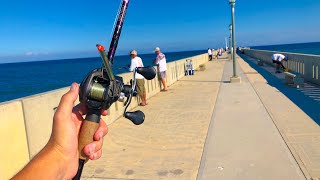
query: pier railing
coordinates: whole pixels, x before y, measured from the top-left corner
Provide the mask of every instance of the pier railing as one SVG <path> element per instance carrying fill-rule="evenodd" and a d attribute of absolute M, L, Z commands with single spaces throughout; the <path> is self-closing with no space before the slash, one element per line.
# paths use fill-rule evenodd
<path fill-rule="evenodd" d="M 247 55 L 253 58 L 259 59 L 268 64 L 275 66 L 272 62 L 271 58 L 274 53 L 280 53 L 286 55 L 288 55 L 289 59 L 287 62 L 284 62 L 284 65 L 289 68 L 289 69 L 298 73 L 302 75 L 306 81 L 314 83 L 320 85 L 319 67 L 320 63 L 320 55 L 299 54 L 297 53 L 279 52 L 275 51 L 255 50 L 251 50 L 253 49 L 247 50 L 247 49 L 243 52 Z"/>
<path fill-rule="evenodd" d="M 19 99 L 3 103 L 0 103 L 0 140 L 1 144 L 0 157 L 1 161 L 0 166 L 0 179 L 8 179 L 18 171 L 38 153 L 48 140 L 51 134 L 52 120 L 54 113 L 62 95 L 68 91 L 69 87 L 56 90 Z M 167 85 L 171 85 L 180 79 L 185 76 L 185 65 L 186 59 L 192 59 L 195 69 L 209 60 L 207 54 L 203 54 L 196 56 L 187 58 L 168 63 L 167 64 Z M 124 108 L 123 102 L 116 102 L 110 107 L 108 116 L 103 119 L 108 123 L 106 124 L 110 124 L 122 116 Z M 161 88 L 161 84 L 157 76 L 155 79 L 146 82 L 147 99 L 160 92 Z M 123 77 L 125 83 L 129 83 L 132 78 L 132 73 L 119 74 Z M 135 97 L 129 108 L 131 109 L 138 106 L 138 99 Z"/>

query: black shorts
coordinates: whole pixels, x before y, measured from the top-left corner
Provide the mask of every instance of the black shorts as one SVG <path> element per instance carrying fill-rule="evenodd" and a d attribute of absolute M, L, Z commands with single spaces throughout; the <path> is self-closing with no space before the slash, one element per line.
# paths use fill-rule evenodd
<path fill-rule="evenodd" d="M 281 61 L 277 61 L 273 60 L 273 63 L 279 64 L 283 64 L 282 63 Z"/>

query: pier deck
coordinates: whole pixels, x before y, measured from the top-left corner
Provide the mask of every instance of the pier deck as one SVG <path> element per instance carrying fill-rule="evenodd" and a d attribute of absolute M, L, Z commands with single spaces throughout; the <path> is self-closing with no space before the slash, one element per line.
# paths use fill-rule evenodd
<path fill-rule="evenodd" d="M 320 157 L 319 146 L 320 128 L 299 108 L 281 93 L 266 83 L 265 79 L 240 58 L 238 71 L 242 78 L 242 84 L 232 84 L 228 82 L 232 72 L 232 64 L 225 56 L 220 60 L 206 63 L 206 71 L 196 71 L 195 76 L 187 76 L 172 85 L 167 92 L 162 92 L 150 99 L 148 106 L 137 108 L 144 111 L 146 115 L 145 123 L 140 126 L 135 126 L 126 119 L 121 118 L 109 126 L 109 133 L 104 140 L 103 156 L 100 160 L 87 163 L 83 175 L 83 179 L 146 179 L 150 180 L 161 179 L 179 179 L 183 180 L 192 179 L 217 179 L 222 180 L 237 179 L 250 180 L 263 179 L 270 180 L 320 178 Z M 292 149 L 301 145 L 311 144 L 306 149 Z M 309 135 L 313 138 L 305 142 L 306 138 L 301 138 Z M 306 129 L 301 126 L 301 122 L 307 124 Z M 304 153 L 297 150 L 310 150 Z M 296 137 L 293 132 L 300 132 Z M 286 126 L 288 122 L 293 124 L 290 126 Z"/>

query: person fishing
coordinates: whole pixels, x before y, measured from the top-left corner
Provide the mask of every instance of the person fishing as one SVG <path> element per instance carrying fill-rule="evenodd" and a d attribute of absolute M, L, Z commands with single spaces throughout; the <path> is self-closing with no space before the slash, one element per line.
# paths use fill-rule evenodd
<path fill-rule="evenodd" d="M 159 47 L 156 47 L 154 51 L 156 54 L 157 55 L 155 63 L 158 65 L 159 76 L 162 84 L 163 86 L 163 91 L 167 91 L 166 79 L 167 75 L 166 74 L 167 68 L 166 59 L 165 55 L 161 52 Z"/>
<path fill-rule="evenodd" d="M 222 56 L 223 50 L 221 47 L 219 50 L 219 56 Z"/>
<path fill-rule="evenodd" d="M 208 53 L 209 61 L 212 61 L 213 56 L 212 51 L 212 49 L 208 48 Z"/>
<path fill-rule="evenodd" d="M 288 61 L 288 57 L 282 54 L 278 53 L 277 53 L 272 55 L 272 59 L 273 63 L 276 63 L 276 72 L 274 73 L 281 73 L 280 68 L 280 66 L 283 70 L 284 71 L 288 71 L 288 70 L 283 64 L 284 59 L 286 61 Z"/>
<path fill-rule="evenodd" d="M 136 84 L 137 91 L 140 97 L 141 101 L 140 106 L 146 106 L 147 104 L 146 92 L 145 83 L 145 79 L 141 74 L 137 73 L 136 72 L 137 86 Z M 134 71 L 135 68 L 140 67 L 144 67 L 143 62 L 141 58 L 136 55 L 138 55 L 136 50 L 132 50 L 130 53 L 131 59 L 131 64 L 129 69 L 130 71 Z"/>

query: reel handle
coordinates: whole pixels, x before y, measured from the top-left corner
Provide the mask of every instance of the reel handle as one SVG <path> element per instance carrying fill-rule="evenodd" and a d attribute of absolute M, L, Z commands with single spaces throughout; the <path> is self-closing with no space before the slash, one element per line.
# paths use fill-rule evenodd
<path fill-rule="evenodd" d="M 146 66 L 148 67 L 138 67 L 136 70 L 136 72 L 140 74 L 146 78 L 148 80 L 153 80 L 151 79 L 155 78 L 156 74 L 156 72 L 155 68 L 151 66 Z"/>
<path fill-rule="evenodd" d="M 95 110 L 89 109 L 88 113 L 86 116 L 85 120 L 84 120 L 80 130 L 78 147 L 79 153 L 79 163 L 78 170 L 76 176 L 71 180 L 80 180 L 84 164 L 88 161 L 88 158 L 83 151 L 84 147 L 89 144 L 93 142 L 94 140 L 93 138 L 95 133 L 99 127 L 100 120 L 101 116 L 101 111 L 99 110 Z"/>
<path fill-rule="evenodd" d="M 145 116 L 143 112 L 139 110 L 138 111 L 132 112 L 126 112 L 124 113 L 124 117 L 128 119 L 134 123 L 136 125 L 140 125 L 144 122 L 145 118 Z"/>

